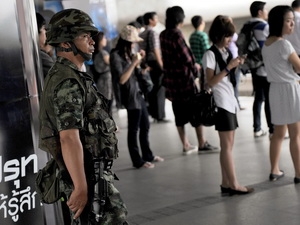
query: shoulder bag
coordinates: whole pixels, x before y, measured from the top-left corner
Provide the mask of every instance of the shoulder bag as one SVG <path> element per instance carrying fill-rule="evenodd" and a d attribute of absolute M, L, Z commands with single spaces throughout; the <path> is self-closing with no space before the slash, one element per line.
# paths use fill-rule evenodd
<path fill-rule="evenodd" d="M 201 68 L 200 78 L 201 82 L 200 83 L 200 91 L 196 92 L 194 96 L 192 102 L 193 100 L 193 107 L 194 105 L 193 116 L 195 121 L 205 126 L 211 126 L 215 125 L 215 118 L 217 111 L 217 107 L 214 100 L 213 93 L 208 91 L 204 89 L 204 73 L 202 69 Z"/>

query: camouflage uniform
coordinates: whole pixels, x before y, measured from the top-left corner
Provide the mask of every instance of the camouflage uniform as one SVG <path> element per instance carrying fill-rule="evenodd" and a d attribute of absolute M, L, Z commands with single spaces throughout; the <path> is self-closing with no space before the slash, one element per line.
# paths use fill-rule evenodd
<path fill-rule="evenodd" d="M 85 171 L 88 187 L 88 202 L 80 218 L 81 225 L 108 224 L 127 224 L 126 220 L 127 210 L 125 205 L 122 200 L 118 191 L 113 184 L 115 174 L 108 168 L 105 169 L 103 178 L 108 182 L 108 196 L 105 203 L 104 210 L 104 217 L 98 222 L 94 221 L 95 216 L 92 212 L 92 208 L 94 193 L 94 186 L 97 182 L 94 166 L 94 160 L 102 158 L 106 160 L 112 160 L 118 157 L 117 139 L 115 133 L 116 127 L 115 123 L 107 109 L 107 100 L 98 92 L 95 84 L 90 75 L 79 71 L 76 65 L 64 58 L 58 57 L 54 65 L 50 70 L 45 80 L 45 84 L 40 104 L 40 138 L 39 145 L 41 149 L 50 153 L 57 162 L 64 175 L 65 182 L 69 184 L 71 180 L 68 174 L 63 160 L 59 136 L 59 131 L 70 129 L 78 129 L 80 133 L 80 137 L 84 151 L 84 163 Z M 70 9 L 65 15 L 72 15 L 71 20 L 77 18 L 78 10 Z M 67 196 L 73 191 L 71 190 L 64 190 Z M 59 40 L 55 39 L 54 43 L 58 43 Z M 70 18 L 63 17 L 70 22 Z M 83 15 L 89 18 L 86 14 Z"/>

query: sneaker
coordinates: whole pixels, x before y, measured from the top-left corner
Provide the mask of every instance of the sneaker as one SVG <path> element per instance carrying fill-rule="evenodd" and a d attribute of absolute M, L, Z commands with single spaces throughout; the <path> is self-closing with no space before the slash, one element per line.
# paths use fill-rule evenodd
<path fill-rule="evenodd" d="M 260 131 L 254 132 L 254 137 L 256 138 L 264 136 L 268 133 L 266 132 L 265 131 L 261 129 Z"/>
<path fill-rule="evenodd" d="M 190 145 L 188 148 L 183 148 L 183 154 L 189 154 L 197 151 L 197 146 Z"/>
<path fill-rule="evenodd" d="M 149 162 L 145 162 L 142 166 L 141 168 L 145 168 L 150 169 L 155 167 L 155 165 L 153 163 Z"/>
<path fill-rule="evenodd" d="M 273 133 L 270 133 L 269 136 L 270 141 L 273 135 Z"/>
<path fill-rule="evenodd" d="M 213 146 L 206 141 L 204 144 L 204 146 L 200 148 L 199 146 L 198 151 L 199 153 L 204 152 L 215 150 L 218 150 L 218 147 Z"/>
<path fill-rule="evenodd" d="M 152 162 L 164 162 L 164 158 L 163 158 L 159 156 L 155 156 Z"/>

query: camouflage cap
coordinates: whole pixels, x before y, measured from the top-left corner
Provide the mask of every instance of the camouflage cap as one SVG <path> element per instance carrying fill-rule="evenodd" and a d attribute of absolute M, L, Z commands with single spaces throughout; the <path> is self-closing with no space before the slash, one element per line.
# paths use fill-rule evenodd
<path fill-rule="evenodd" d="M 49 23 L 46 35 L 47 37 L 47 43 L 51 45 L 56 45 L 63 42 L 72 41 L 81 32 L 90 32 L 92 37 L 93 36 L 98 33 L 98 30 L 93 23 L 93 22 L 89 15 L 82 11 L 77 9 L 66 9 L 54 14 Z"/>

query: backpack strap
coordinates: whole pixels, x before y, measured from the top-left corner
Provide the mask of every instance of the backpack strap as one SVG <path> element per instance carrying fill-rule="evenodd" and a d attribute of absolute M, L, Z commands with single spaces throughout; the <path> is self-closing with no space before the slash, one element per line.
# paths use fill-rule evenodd
<path fill-rule="evenodd" d="M 253 33 L 253 37 L 257 40 L 257 39 L 254 33 L 254 30 L 257 25 L 261 23 L 261 21 L 255 21 L 253 22 L 249 22 L 251 25 L 251 29 Z"/>
<path fill-rule="evenodd" d="M 225 69 L 227 65 L 233 57 L 231 52 L 227 47 L 226 50 L 229 55 L 227 58 L 226 63 L 224 60 L 220 52 L 216 46 L 214 45 L 212 45 L 209 50 L 210 50 L 214 53 L 216 60 L 216 62 L 219 66 L 220 70 L 221 71 Z M 235 68 L 232 68 L 228 74 L 230 78 L 230 80 L 234 88 L 236 85 L 235 72 Z M 215 74 L 216 74 L 216 69 L 214 70 Z"/>

